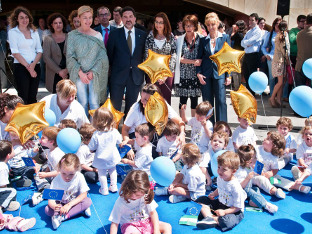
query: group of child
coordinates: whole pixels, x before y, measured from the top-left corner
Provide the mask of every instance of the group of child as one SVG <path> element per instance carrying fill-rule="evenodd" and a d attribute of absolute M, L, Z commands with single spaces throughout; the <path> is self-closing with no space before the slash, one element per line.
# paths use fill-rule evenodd
<path fill-rule="evenodd" d="M 45 127 L 38 145 L 30 150 L 22 146 L 16 134 L 10 133 L 11 141 L 0 141 L 0 198 L 1 210 L 17 210 L 20 206 L 16 199 L 16 190 L 7 186 L 9 175 L 17 187 L 31 185 L 31 180 L 35 181 L 38 191 L 33 194 L 32 201 L 33 205 L 39 204 L 43 199 L 43 191 L 48 188 L 65 190 L 61 201 L 49 200 L 44 212 L 51 217 L 53 228 L 57 229 L 63 221 L 81 213 L 91 217 L 91 199 L 87 196 L 89 189 L 87 183 L 100 182 L 99 194 L 105 195 L 118 192 L 116 166 L 121 163 L 130 165 L 133 169 L 125 178 L 119 191 L 120 196 L 116 201 L 110 216 L 111 226 L 111 233 L 116 233 L 120 224 L 122 233 L 131 233 L 137 230 L 146 233 L 156 232 L 171 233 L 171 225 L 158 220 L 154 198 L 154 190 L 156 196 L 169 195 L 169 202 L 175 203 L 187 200 L 192 200 L 202 205 L 201 213 L 197 224 L 197 228 L 209 228 L 218 226 L 224 231 L 232 228 L 244 218 L 245 199 L 249 199 L 249 206 L 262 208 L 271 213 L 277 212 L 277 206 L 265 200 L 259 189 L 280 199 L 285 199 L 285 194 L 282 189 L 289 191 L 294 189 L 304 193 L 310 193 L 310 188 L 301 184 L 311 174 L 312 150 L 312 129 L 309 120 L 301 132 L 303 140 L 297 149 L 296 139 L 289 133 L 292 129 L 291 119 L 283 117 L 277 121 L 277 132 L 268 132 L 267 137 L 260 147 L 256 145 L 257 138 L 253 129 L 245 118 L 238 118 L 239 125 L 233 133 L 226 122 L 217 122 L 214 126 L 209 120 L 214 109 L 208 101 L 198 104 L 194 117 L 187 119 L 185 115 L 185 105 L 181 109 L 182 120 L 192 127 L 190 143 L 183 144 L 179 141 L 180 127 L 173 121 L 169 120 L 157 145 L 151 143 L 155 132 L 153 126 L 147 123 L 139 125 L 135 130 L 135 138 L 124 140 L 116 128 L 113 115 L 107 108 L 100 108 L 95 111 L 91 124 L 83 124 L 79 130 L 82 138 L 82 144 L 76 154 L 65 154 L 57 145 L 56 137 L 61 128 L 69 127 L 78 128 L 72 120 L 63 120 L 59 127 Z M 153 188 L 150 167 L 153 160 L 152 151 L 154 146 L 159 155 L 170 158 L 175 165 L 177 172 L 175 179 L 169 187 L 159 187 Z M 276 173 L 293 159 L 294 152 L 299 164 L 291 169 L 295 181 L 289 181 Z M 213 184 L 211 169 L 211 161 L 215 154 L 222 150 L 228 150 L 217 158 L 218 166 L 216 184 L 218 188 L 206 196 L 206 191 L 212 190 Z M 21 157 L 32 157 L 38 153 L 46 162 L 35 167 L 27 167 Z M 34 219 L 20 219 L 16 223 L 16 230 L 26 230 L 35 224 Z M 131 147 L 127 157 L 122 158 L 116 146 L 123 147 L 127 145 Z M 261 174 L 257 174 L 254 170 L 257 160 L 265 165 Z M 13 220 L 3 215 L 0 220 Z M 107 173 L 110 177 L 110 187 L 107 181 Z"/>

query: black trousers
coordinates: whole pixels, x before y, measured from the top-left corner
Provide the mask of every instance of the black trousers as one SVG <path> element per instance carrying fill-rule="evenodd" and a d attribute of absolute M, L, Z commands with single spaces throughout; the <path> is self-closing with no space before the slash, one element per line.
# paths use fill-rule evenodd
<path fill-rule="evenodd" d="M 250 88 L 248 83 L 249 77 L 253 72 L 257 71 L 257 68 L 259 68 L 260 62 L 260 53 L 258 52 L 253 53 L 245 54 L 244 56 L 242 68 L 244 77 L 246 82 L 246 86 L 249 91 L 254 95 L 256 94 Z"/>
<path fill-rule="evenodd" d="M 18 63 L 14 63 L 14 76 L 17 88 L 18 94 L 23 100 L 25 104 L 30 104 L 35 103 L 37 102 L 36 98 L 38 90 L 40 75 L 41 71 L 40 68 L 40 64 L 35 65 L 35 70 L 37 74 L 37 77 L 33 78 L 28 71 L 22 64 Z"/>

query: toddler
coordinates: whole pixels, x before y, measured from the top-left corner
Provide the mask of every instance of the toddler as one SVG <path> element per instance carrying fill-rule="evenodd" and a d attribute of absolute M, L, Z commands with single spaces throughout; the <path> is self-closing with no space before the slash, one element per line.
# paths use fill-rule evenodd
<path fill-rule="evenodd" d="M 156 209 L 158 205 L 154 200 L 154 195 L 153 188 L 149 181 L 149 177 L 146 172 L 139 170 L 132 170 L 126 177 L 121 186 L 118 199 L 116 201 L 109 218 L 111 222 L 110 233 L 113 234 L 117 234 L 119 224 L 121 227 L 121 233 L 161 233 L 168 234 L 173 232 L 170 224 L 159 221 Z"/>
<path fill-rule="evenodd" d="M 172 184 L 168 187 L 156 188 L 155 193 L 157 195 L 166 195 L 170 194 L 169 200 L 171 203 L 175 203 L 183 201 L 189 199 L 195 200 L 199 197 L 205 195 L 206 190 L 205 189 L 205 176 L 200 169 L 197 163 L 201 160 L 201 155 L 198 147 L 195 144 L 190 143 L 183 145 L 182 154 L 182 159 L 185 164 L 181 172 L 177 174 Z"/>
<path fill-rule="evenodd" d="M 218 157 L 218 167 L 217 188 L 215 191 L 206 196 L 199 197 L 195 202 L 202 204 L 201 214 L 199 216 L 200 221 L 197 222 L 197 227 L 201 229 L 205 229 L 217 226 L 218 225 L 221 229 L 223 231 L 229 230 L 238 224 L 243 219 L 244 215 L 244 203 L 247 196 L 245 192 L 239 182 L 234 175 L 238 169 L 240 164 L 239 158 L 237 154 L 233 152 L 227 151 Z M 218 197 L 218 199 L 214 198 Z"/>
<path fill-rule="evenodd" d="M 77 129 L 77 125 L 74 120 L 70 119 L 64 119 L 60 121 L 59 128 L 61 129 L 68 128 L 72 128 Z"/>
<path fill-rule="evenodd" d="M 235 151 L 232 138 L 232 132 L 230 127 L 227 122 L 221 121 L 219 121 L 215 123 L 213 130 L 213 132 L 220 132 L 218 131 L 224 132 L 228 134 L 229 140 L 225 150 L 235 152 Z"/>
<path fill-rule="evenodd" d="M 48 204 L 45 208 L 46 215 L 50 216 L 52 221 L 52 225 L 55 230 L 60 226 L 63 221 L 71 218 L 80 213 L 84 212 L 85 215 L 89 217 L 91 216 L 91 212 L 90 208 L 91 204 L 91 199 L 87 195 L 89 188 L 87 184 L 83 175 L 79 172 L 80 166 L 79 158 L 74 154 L 69 153 L 63 156 L 57 166 L 59 173 L 51 183 L 50 189 L 64 190 L 64 194 L 60 202 L 53 200 L 49 200 Z"/>
<path fill-rule="evenodd" d="M 103 195 L 108 195 L 110 190 L 113 194 L 118 191 L 117 184 L 117 176 L 116 165 L 120 162 L 121 158 L 116 145 L 122 143 L 122 137 L 118 130 L 114 128 L 115 121 L 114 120 L 113 115 L 109 109 L 105 108 L 100 108 L 95 111 L 93 118 L 92 125 L 98 130 L 94 132 L 88 146 L 91 152 L 95 152 L 94 160 L 92 166 L 98 169 L 98 174 L 101 187 L 98 191 Z M 110 176 L 110 186 L 108 189 L 107 180 L 107 170 Z"/>
<path fill-rule="evenodd" d="M 233 140 L 233 144 L 236 151 L 241 145 L 246 145 L 251 144 L 255 146 L 256 146 L 256 143 L 257 137 L 255 134 L 254 130 L 249 124 L 247 119 L 238 117 L 239 125 L 235 130 L 234 130 L 232 138 Z"/>

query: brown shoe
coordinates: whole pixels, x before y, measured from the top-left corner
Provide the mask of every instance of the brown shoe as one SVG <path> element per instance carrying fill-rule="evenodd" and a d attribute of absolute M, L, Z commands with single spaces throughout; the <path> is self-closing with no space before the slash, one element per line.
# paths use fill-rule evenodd
<path fill-rule="evenodd" d="M 277 108 L 278 107 L 275 101 L 276 100 L 273 100 L 269 98 L 268 101 L 269 99 L 269 103 L 270 103 L 272 108 Z"/>

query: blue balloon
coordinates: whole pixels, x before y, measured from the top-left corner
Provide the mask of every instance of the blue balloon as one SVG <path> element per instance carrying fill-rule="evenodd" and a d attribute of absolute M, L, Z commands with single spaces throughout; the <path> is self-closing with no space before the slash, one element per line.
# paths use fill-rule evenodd
<path fill-rule="evenodd" d="M 46 108 L 45 109 L 44 117 L 49 124 L 49 126 L 54 126 L 56 122 L 56 117 L 55 113 L 50 109 Z"/>
<path fill-rule="evenodd" d="M 42 131 L 41 131 L 37 133 L 37 135 L 39 138 L 40 140 L 42 136 Z"/>
<path fill-rule="evenodd" d="M 312 89 L 309 87 L 304 85 L 294 88 L 291 92 L 289 98 L 289 103 L 291 107 L 295 112 L 303 117 L 308 117 L 312 115 Z"/>
<path fill-rule="evenodd" d="M 64 128 L 58 133 L 56 141 L 59 148 L 65 153 L 76 153 L 78 150 L 81 144 L 81 137 L 79 133 L 76 129 L 70 128 Z"/>
<path fill-rule="evenodd" d="M 248 83 L 250 87 L 254 92 L 258 94 L 262 94 L 263 92 L 266 88 L 268 84 L 268 78 L 266 74 L 262 72 L 258 71 L 256 71 L 251 74 L 248 80 Z"/>
<path fill-rule="evenodd" d="M 218 168 L 218 164 L 217 160 L 218 156 L 219 156 L 226 152 L 226 150 L 221 150 L 215 153 L 214 154 L 211 159 L 211 166 L 212 172 L 215 177 L 218 177 L 218 171 L 217 173 Z"/>
<path fill-rule="evenodd" d="M 304 62 L 302 66 L 302 70 L 306 77 L 309 77 L 307 78 L 312 79 L 312 58 L 308 59 Z"/>
<path fill-rule="evenodd" d="M 157 158 L 151 163 L 151 165 L 150 170 L 152 178 L 159 184 L 163 186 L 168 186 L 172 183 L 175 178 L 176 173 L 176 169 L 174 164 L 172 160 L 170 160 L 170 158 L 162 156 L 161 156 Z"/>

